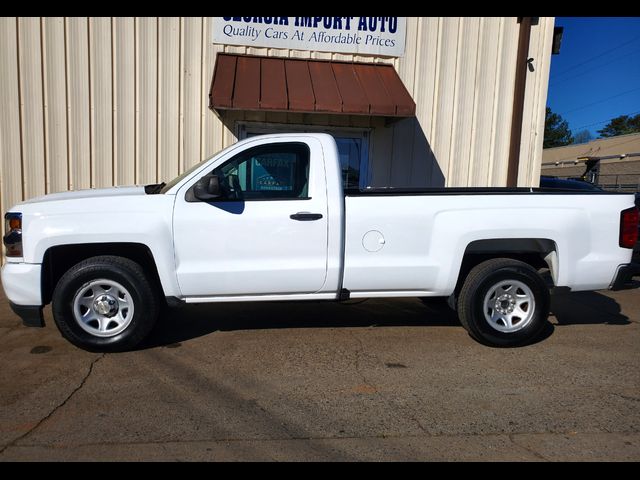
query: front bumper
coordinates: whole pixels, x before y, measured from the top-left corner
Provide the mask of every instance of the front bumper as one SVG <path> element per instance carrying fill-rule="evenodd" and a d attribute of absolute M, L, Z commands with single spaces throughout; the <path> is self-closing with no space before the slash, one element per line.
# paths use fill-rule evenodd
<path fill-rule="evenodd" d="M 41 264 L 17 263 L 7 262 L 2 268 L 1 277 L 3 288 L 9 300 L 18 305 L 42 305 L 41 286 L 41 272 L 42 268 Z"/>
<path fill-rule="evenodd" d="M 620 290 L 628 288 L 633 288 L 637 286 L 637 285 L 632 284 L 632 277 L 640 275 L 640 263 L 632 262 L 632 263 L 619 266 L 616 274 L 612 283 L 610 287 L 611 290 Z"/>
<path fill-rule="evenodd" d="M 44 326 L 44 321 L 42 315 L 41 276 L 41 264 L 16 263 L 8 262 L 3 266 L 1 274 L 2 285 L 13 311 L 22 318 L 23 322 L 26 326 Z"/>

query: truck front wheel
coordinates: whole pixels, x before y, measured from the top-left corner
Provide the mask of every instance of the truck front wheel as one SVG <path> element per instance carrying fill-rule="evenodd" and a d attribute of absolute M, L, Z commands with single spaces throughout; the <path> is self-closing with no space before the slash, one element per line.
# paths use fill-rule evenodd
<path fill-rule="evenodd" d="M 154 289 L 141 266 L 129 259 L 115 256 L 98 256 L 84 260 L 68 270 L 59 281 L 52 295 L 52 312 L 57 326 L 64 337 L 78 347 L 91 351 L 109 352 L 130 350 L 145 338 L 152 328 L 158 315 L 158 303 Z"/>
<path fill-rule="evenodd" d="M 492 259 L 479 264 L 471 270 L 465 280 L 458 298 L 458 314 L 462 324 L 472 337 L 480 342 L 491 346 L 504 347 L 518 346 L 532 342 L 540 335 L 546 324 L 549 311 L 550 295 L 544 280 L 533 268 L 526 263 L 510 259 Z"/>

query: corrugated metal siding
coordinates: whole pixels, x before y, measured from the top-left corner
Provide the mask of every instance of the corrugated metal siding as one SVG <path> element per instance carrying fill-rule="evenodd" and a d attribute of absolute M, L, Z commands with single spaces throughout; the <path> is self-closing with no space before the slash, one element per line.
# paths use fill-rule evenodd
<path fill-rule="evenodd" d="M 389 185 L 505 186 L 506 182 L 519 28 L 516 17 L 500 18 L 441 18 L 409 17 L 407 25 L 407 55 L 394 61 L 399 73 L 417 104 L 416 118 L 399 122 L 388 128 L 377 128 L 372 134 L 372 186 Z M 542 138 L 554 18 L 543 18 L 532 29 L 529 56 L 534 58 L 535 71 L 528 73 L 521 152 L 520 185 L 537 185 L 540 170 L 535 164 L 542 152 Z"/>
<path fill-rule="evenodd" d="M 520 157 L 521 161 L 518 179 L 518 184 L 538 186 L 541 168 L 540 159 L 542 157 L 545 114 L 551 59 L 550 52 L 552 48 L 554 20 L 541 18 L 538 26 L 532 30 L 532 37 L 530 41 L 529 57 L 534 59 L 532 65 L 535 70 L 527 80 L 527 95 L 525 99 Z"/>
<path fill-rule="evenodd" d="M 236 120 L 372 128 L 370 178 L 372 185 L 505 185 L 518 32 L 517 18 L 408 18 L 406 55 L 400 59 L 374 58 L 365 56 L 214 45 L 210 43 L 210 18 L 5 18 L 0 18 L 0 82 L 0 211 L 5 211 L 23 198 L 70 189 L 162 181 L 171 177 L 235 141 Z M 379 118 L 255 112 L 231 112 L 222 121 L 208 109 L 208 93 L 216 55 L 219 51 L 277 56 L 393 63 L 416 102 L 417 117 L 386 125 Z M 540 17 L 540 23 L 533 27 L 529 55 L 535 58 L 535 72 L 528 74 L 519 177 L 520 185 L 537 184 L 554 18 Z"/>
<path fill-rule="evenodd" d="M 2 84 L 0 91 L 0 210 L 4 213 L 13 203 L 24 198 L 23 192 L 22 149 L 21 134 L 22 134 L 20 102 L 21 98 L 19 86 L 17 20 L 13 18 L 1 17 L 0 22 L 0 36 L 2 47 L 0 51 L 0 76 Z M 4 220 L 1 226 L 4 230 Z"/>
<path fill-rule="evenodd" d="M 132 18 L 115 18 L 112 25 L 113 55 L 113 123 L 114 180 L 117 185 L 135 184 L 137 161 L 136 151 L 137 139 L 136 120 L 137 105 L 136 86 L 137 82 L 136 69 L 136 44 L 135 23 Z"/>

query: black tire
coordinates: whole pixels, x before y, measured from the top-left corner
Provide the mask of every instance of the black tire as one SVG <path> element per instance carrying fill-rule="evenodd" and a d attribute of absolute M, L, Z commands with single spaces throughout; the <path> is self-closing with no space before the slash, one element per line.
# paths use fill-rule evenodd
<path fill-rule="evenodd" d="M 55 322 L 62 335 L 73 344 L 83 349 L 94 352 L 111 352 L 131 350 L 147 336 L 153 327 L 157 318 L 159 301 L 158 293 L 151 283 L 142 267 L 134 261 L 119 256 L 97 256 L 85 260 L 75 265 L 64 274 L 57 284 L 52 297 L 52 311 Z M 101 336 L 94 335 L 84 329 L 93 329 L 91 325 L 82 327 L 74 312 L 74 303 L 76 296 L 94 282 L 105 279 L 109 282 L 114 282 L 123 287 L 129 295 L 133 311 L 131 317 L 124 319 L 124 312 L 122 324 L 124 329 L 110 336 L 108 330 Z M 90 289 L 86 298 L 90 303 L 92 293 Z M 78 307 L 88 311 L 87 307 Z M 126 313 L 127 308 L 121 310 Z"/>
<path fill-rule="evenodd" d="M 516 260 L 500 258 L 486 261 L 473 268 L 466 277 L 458 298 L 458 316 L 463 326 L 475 340 L 486 345 L 500 347 L 509 347 L 520 346 L 534 342 L 546 327 L 549 313 L 550 296 L 548 288 L 541 276 L 530 265 Z M 528 304 L 523 300 L 521 311 L 527 310 L 519 321 L 516 314 L 511 313 L 515 319 L 510 328 L 504 319 L 497 319 L 495 327 L 490 321 L 494 312 L 500 317 L 500 313 L 493 309 L 504 306 L 508 313 L 510 297 L 506 299 L 504 304 L 497 306 L 498 297 L 489 297 L 487 301 L 491 314 L 485 314 L 485 297 L 492 291 L 508 293 L 495 288 L 503 282 L 508 284 L 509 280 L 519 282 L 527 287 L 534 301 Z M 521 298 L 527 298 L 526 291 L 514 287 Z M 498 328 L 513 329 L 507 332 L 499 331 Z"/>

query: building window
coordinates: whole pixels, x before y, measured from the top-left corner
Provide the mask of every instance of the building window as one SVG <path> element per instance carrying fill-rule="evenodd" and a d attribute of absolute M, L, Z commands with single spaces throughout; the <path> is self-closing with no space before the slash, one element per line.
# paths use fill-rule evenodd
<path fill-rule="evenodd" d="M 369 131 L 362 129 L 347 129 L 294 125 L 278 125 L 239 123 L 238 128 L 238 136 L 240 140 L 258 135 L 277 133 L 294 133 L 298 132 L 311 133 L 329 133 L 335 138 L 338 150 L 342 171 L 343 189 L 366 188 L 369 183 L 368 175 L 369 155 Z"/>
<path fill-rule="evenodd" d="M 360 169 L 362 158 L 362 138 L 350 137 L 334 136 L 337 144 L 342 171 L 343 187 L 345 189 L 359 188 L 360 184 Z"/>

